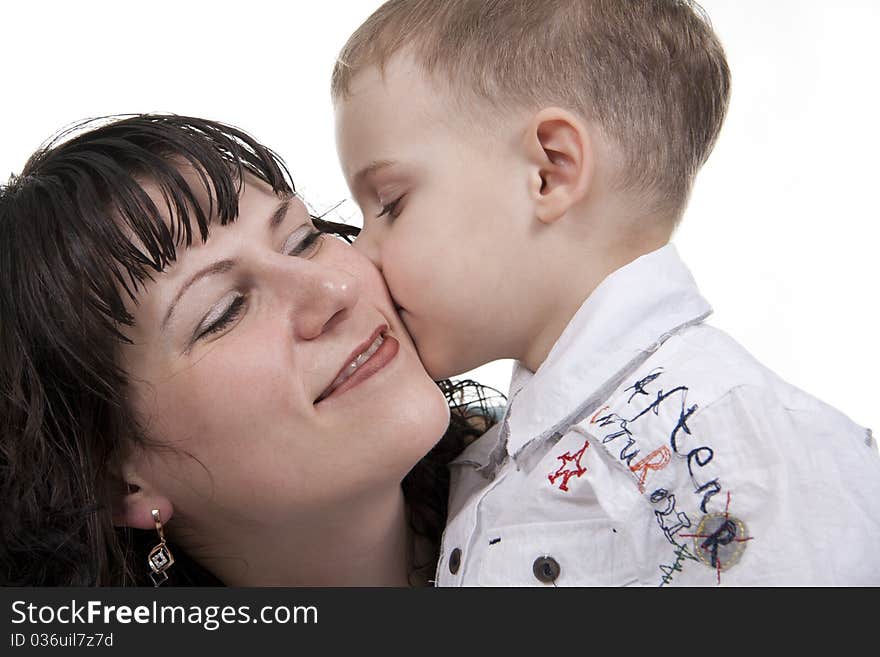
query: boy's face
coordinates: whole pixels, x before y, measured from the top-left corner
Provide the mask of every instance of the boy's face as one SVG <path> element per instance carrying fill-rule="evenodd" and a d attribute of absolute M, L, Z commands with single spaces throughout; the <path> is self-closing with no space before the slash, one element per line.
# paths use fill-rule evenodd
<path fill-rule="evenodd" d="M 527 318 L 515 311 L 530 303 L 529 270 L 535 266 L 528 250 L 534 215 L 528 193 L 528 175 L 514 121 L 506 120 L 485 128 L 467 123 L 477 112 L 468 115 L 406 57 L 395 57 L 382 74 L 375 68 L 363 71 L 353 79 L 349 96 L 336 106 L 337 144 L 343 170 L 352 193 L 364 214 L 364 230 L 354 244 L 381 269 L 402 317 L 415 342 L 426 369 L 436 379 L 452 376 L 499 358 L 517 357 L 529 327 Z"/>

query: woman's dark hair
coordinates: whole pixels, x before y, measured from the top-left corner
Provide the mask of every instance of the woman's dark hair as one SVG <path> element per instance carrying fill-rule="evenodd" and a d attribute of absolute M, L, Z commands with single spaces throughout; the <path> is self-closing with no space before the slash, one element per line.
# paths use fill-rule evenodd
<path fill-rule="evenodd" d="M 175 261 L 177 250 L 207 237 L 212 220 L 224 225 L 237 219 L 239 194 L 246 174 L 264 181 L 279 197 L 296 193 L 284 161 L 243 131 L 217 122 L 188 117 L 151 114 L 88 120 L 64 131 L 32 156 L 21 173 L 0 188 L 0 533 L 0 585 L 124 585 L 145 583 L 149 533 L 114 527 L 110 502 L 123 491 L 116 473 L 130 447 L 147 442 L 125 402 L 126 374 L 117 364 L 117 352 L 133 319 L 126 307 L 144 283 Z M 455 412 L 447 435 L 403 481 L 414 529 L 437 543 L 446 517 L 447 461 L 484 428 L 465 418 L 470 412 Z M 178 550 L 173 579 L 183 584 L 220 583 Z M 208 207 L 203 207 L 179 171 L 188 164 L 197 173 L 209 194 Z M 351 240 L 358 228 L 313 217 L 317 228 Z M 441 383 L 455 411 L 473 407 L 460 402 L 462 384 Z M 142 188 L 146 180 L 159 189 L 160 207 Z"/>

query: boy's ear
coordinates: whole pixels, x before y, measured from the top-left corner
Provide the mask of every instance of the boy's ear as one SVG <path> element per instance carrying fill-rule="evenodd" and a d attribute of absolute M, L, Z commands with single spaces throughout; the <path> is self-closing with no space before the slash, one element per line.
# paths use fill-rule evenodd
<path fill-rule="evenodd" d="M 566 214 L 570 208 L 585 198 L 589 191 L 594 171 L 594 155 L 585 122 L 570 112 L 560 108 L 551 107 L 542 109 L 531 118 L 525 137 L 525 145 L 529 161 L 533 167 L 530 182 L 530 192 L 535 203 L 538 220 L 546 224 L 552 223 Z"/>
<path fill-rule="evenodd" d="M 173 515 L 173 506 L 169 498 L 156 490 L 146 479 L 139 475 L 131 463 L 126 463 L 116 481 L 112 512 L 112 518 L 115 526 L 142 529 L 155 529 L 155 524 L 152 517 L 152 510 L 158 508 L 162 524 L 167 523 Z"/>

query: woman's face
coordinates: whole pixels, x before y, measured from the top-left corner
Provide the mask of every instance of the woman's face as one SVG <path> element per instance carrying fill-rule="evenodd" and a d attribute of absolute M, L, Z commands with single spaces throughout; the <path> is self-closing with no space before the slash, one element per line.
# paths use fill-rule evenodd
<path fill-rule="evenodd" d="M 128 398 L 147 436 L 173 449 L 147 451 L 136 462 L 139 477 L 171 501 L 176 516 L 183 514 L 197 525 L 202 518 L 222 518 L 234 527 L 272 525 L 314 512 L 322 513 L 379 488 L 398 484 L 415 462 L 441 437 L 449 417 L 444 397 L 422 367 L 377 269 L 353 248 L 333 236 L 320 236 L 311 225 L 306 209 L 297 197 L 282 202 L 267 186 L 248 177 L 241 196 L 239 219 L 224 227 L 215 222 L 207 241 L 178 251 L 178 260 L 146 287 L 132 311 L 136 324 L 129 334 L 135 344 L 123 347 L 120 358 L 131 382 Z"/>

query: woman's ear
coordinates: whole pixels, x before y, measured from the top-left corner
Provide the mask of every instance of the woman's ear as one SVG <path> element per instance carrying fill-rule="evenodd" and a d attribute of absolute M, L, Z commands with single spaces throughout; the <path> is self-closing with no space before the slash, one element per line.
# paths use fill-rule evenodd
<path fill-rule="evenodd" d="M 586 123 L 571 112 L 554 107 L 539 110 L 529 122 L 525 138 L 527 155 L 533 171 L 530 192 L 534 201 L 538 220 L 546 224 L 552 223 L 566 214 L 570 208 L 585 198 L 589 192 L 595 169 L 594 155 Z"/>
<path fill-rule="evenodd" d="M 117 492 L 114 496 L 114 502 L 112 512 L 114 525 L 121 527 L 129 527 L 137 529 L 154 529 L 155 525 L 152 515 L 152 509 L 158 509 L 162 523 L 167 523 L 173 515 L 173 505 L 168 497 L 156 491 L 154 487 L 139 474 L 131 462 L 126 462 L 123 466 L 120 476 L 117 480 Z"/>

